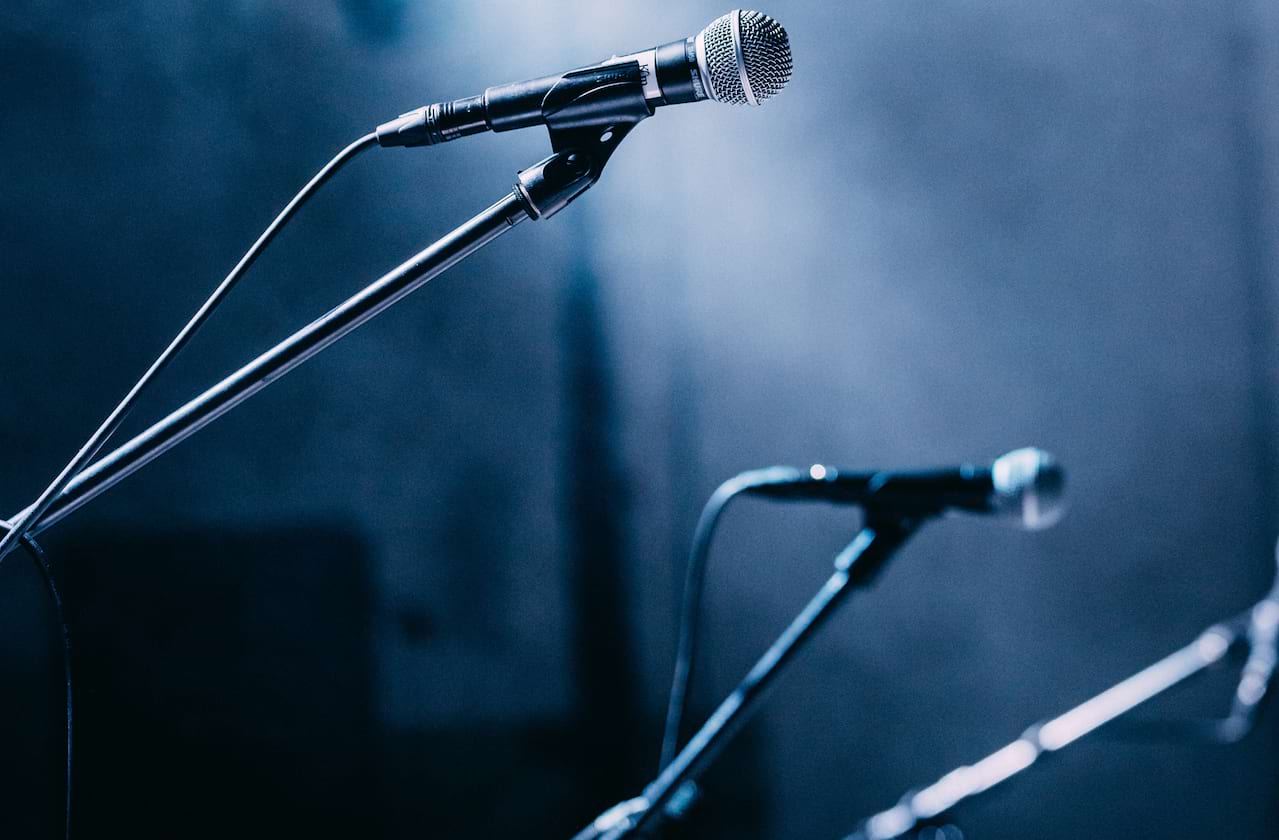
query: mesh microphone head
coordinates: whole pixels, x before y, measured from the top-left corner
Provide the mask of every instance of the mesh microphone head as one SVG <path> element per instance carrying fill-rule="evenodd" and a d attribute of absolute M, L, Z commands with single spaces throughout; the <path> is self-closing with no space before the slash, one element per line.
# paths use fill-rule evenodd
<path fill-rule="evenodd" d="M 997 458 L 990 469 L 995 493 L 993 501 L 996 509 L 1014 519 L 1026 530 L 1040 530 L 1051 526 L 1059 520 L 1065 511 L 1064 490 L 1064 472 L 1056 460 L 1049 453 L 1033 448 L 1022 448 Z"/>
<path fill-rule="evenodd" d="M 782 90 L 791 77 L 793 65 L 787 33 L 778 22 L 761 12 L 746 10 L 735 10 L 715 20 L 696 36 L 695 43 L 698 66 L 710 98 L 724 103 L 759 105 Z"/>

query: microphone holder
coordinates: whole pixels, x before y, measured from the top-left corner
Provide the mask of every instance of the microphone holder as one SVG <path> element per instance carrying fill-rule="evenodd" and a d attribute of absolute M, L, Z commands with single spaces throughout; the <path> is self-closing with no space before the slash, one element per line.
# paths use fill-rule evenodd
<path fill-rule="evenodd" d="M 725 699 L 678 754 L 645 789 L 642 795 L 614 806 L 575 836 L 572 840 L 610 840 L 647 833 L 668 817 L 689 783 L 694 782 L 732 738 L 758 704 L 777 673 L 854 589 L 868 585 L 890 556 L 914 533 L 924 520 L 870 508 L 865 525 L 853 541 L 834 558 L 835 570 L 820 590 L 763 655 L 731 694 Z"/>
<path fill-rule="evenodd" d="M 518 174 L 518 181 L 510 193 L 396 268 L 85 469 L 66 485 L 38 521 L 31 523 L 27 533 L 34 536 L 77 509 L 225 413 L 524 220 L 550 218 L 597 182 L 609 157 L 634 126 L 653 113 L 644 96 L 640 65 L 633 61 L 600 68 L 595 75 L 548 94 L 545 117 L 554 154 Z M 30 506 L 11 517 L 13 522 L 25 514 Z"/>

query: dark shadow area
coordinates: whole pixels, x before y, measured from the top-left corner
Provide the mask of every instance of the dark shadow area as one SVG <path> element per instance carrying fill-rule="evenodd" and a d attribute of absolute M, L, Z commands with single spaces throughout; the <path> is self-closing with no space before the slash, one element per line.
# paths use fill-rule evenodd
<path fill-rule="evenodd" d="M 4 757 L 0 766 L 0 837 L 59 837 L 63 820 L 64 750 L 64 717 L 62 673 L 56 619 L 40 576 L 26 552 L 16 552 L 0 565 L 0 687 L 0 752 Z"/>
<path fill-rule="evenodd" d="M 574 654 L 577 707 L 572 735 L 565 739 L 579 777 L 574 806 L 579 814 L 592 815 L 626 797 L 639 793 L 656 772 L 662 722 L 646 716 L 638 701 L 640 683 L 633 640 L 629 637 L 634 611 L 628 596 L 626 531 L 632 487 L 618 461 L 612 361 L 604 330 L 599 290 L 601 279 L 583 268 L 565 279 L 560 318 L 566 392 L 565 409 L 566 460 L 565 486 L 568 563 L 575 614 Z M 697 809 L 684 826 L 690 837 L 707 830 L 740 832 L 758 827 L 761 821 L 760 768 L 747 738 L 728 753 L 727 765 L 707 789 L 711 806 Z"/>
<path fill-rule="evenodd" d="M 77 704 L 74 820 L 83 836 L 109 836 L 122 830 L 135 837 L 344 836 L 364 834 L 377 797 L 370 746 L 375 740 L 366 544 L 354 533 L 328 526 L 277 526 L 255 531 L 220 529 L 82 532 L 62 545 L 66 598 L 73 638 Z"/>
<path fill-rule="evenodd" d="M 640 754 L 632 753 L 634 739 L 616 734 L 636 731 L 639 713 L 636 704 L 637 678 L 628 620 L 624 527 L 628 486 L 617 465 L 611 399 L 613 387 L 598 298 L 598 278 L 581 269 L 565 280 L 561 318 L 566 389 L 565 418 L 567 444 L 564 477 L 570 586 L 577 609 L 573 642 L 579 724 L 588 742 L 596 742 L 598 749 L 612 754 L 592 777 L 592 794 L 605 798 L 641 781 L 622 769 L 639 763 Z"/>

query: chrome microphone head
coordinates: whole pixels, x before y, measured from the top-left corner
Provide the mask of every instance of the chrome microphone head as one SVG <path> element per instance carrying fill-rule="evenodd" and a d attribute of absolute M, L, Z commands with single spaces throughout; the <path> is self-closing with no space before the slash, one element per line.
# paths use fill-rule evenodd
<path fill-rule="evenodd" d="M 732 104 L 759 105 L 781 91 L 791 77 L 793 64 L 787 33 L 778 22 L 762 12 L 738 9 L 724 15 L 712 22 L 695 37 L 695 48 L 698 68 L 709 99 Z"/>
<path fill-rule="evenodd" d="M 994 488 L 993 502 L 998 511 L 1017 520 L 1026 530 L 1039 530 L 1047 528 L 1059 521 L 1065 511 L 1064 490 L 1064 472 L 1053 456 L 1039 449 L 1024 448 L 1007 453 L 996 460 L 991 467 L 991 476 Z"/>

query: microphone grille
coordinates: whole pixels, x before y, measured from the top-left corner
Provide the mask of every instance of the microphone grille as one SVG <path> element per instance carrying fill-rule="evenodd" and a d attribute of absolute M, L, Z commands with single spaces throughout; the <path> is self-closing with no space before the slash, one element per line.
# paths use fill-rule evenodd
<path fill-rule="evenodd" d="M 776 20 L 758 11 L 734 10 L 710 23 L 696 38 L 698 61 L 710 89 L 710 98 L 726 103 L 758 105 L 780 92 L 792 76 L 793 64 L 788 36 L 785 30 Z"/>
<path fill-rule="evenodd" d="M 1040 530 L 1051 526 L 1059 520 L 1065 511 L 1064 490 L 1064 472 L 1054 457 L 1048 453 L 1034 448 L 1024 448 L 1007 453 L 996 460 L 992 466 L 991 473 L 995 494 L 994 501 L 996 509 L 1016 519 L 1026 530 Z"/>

